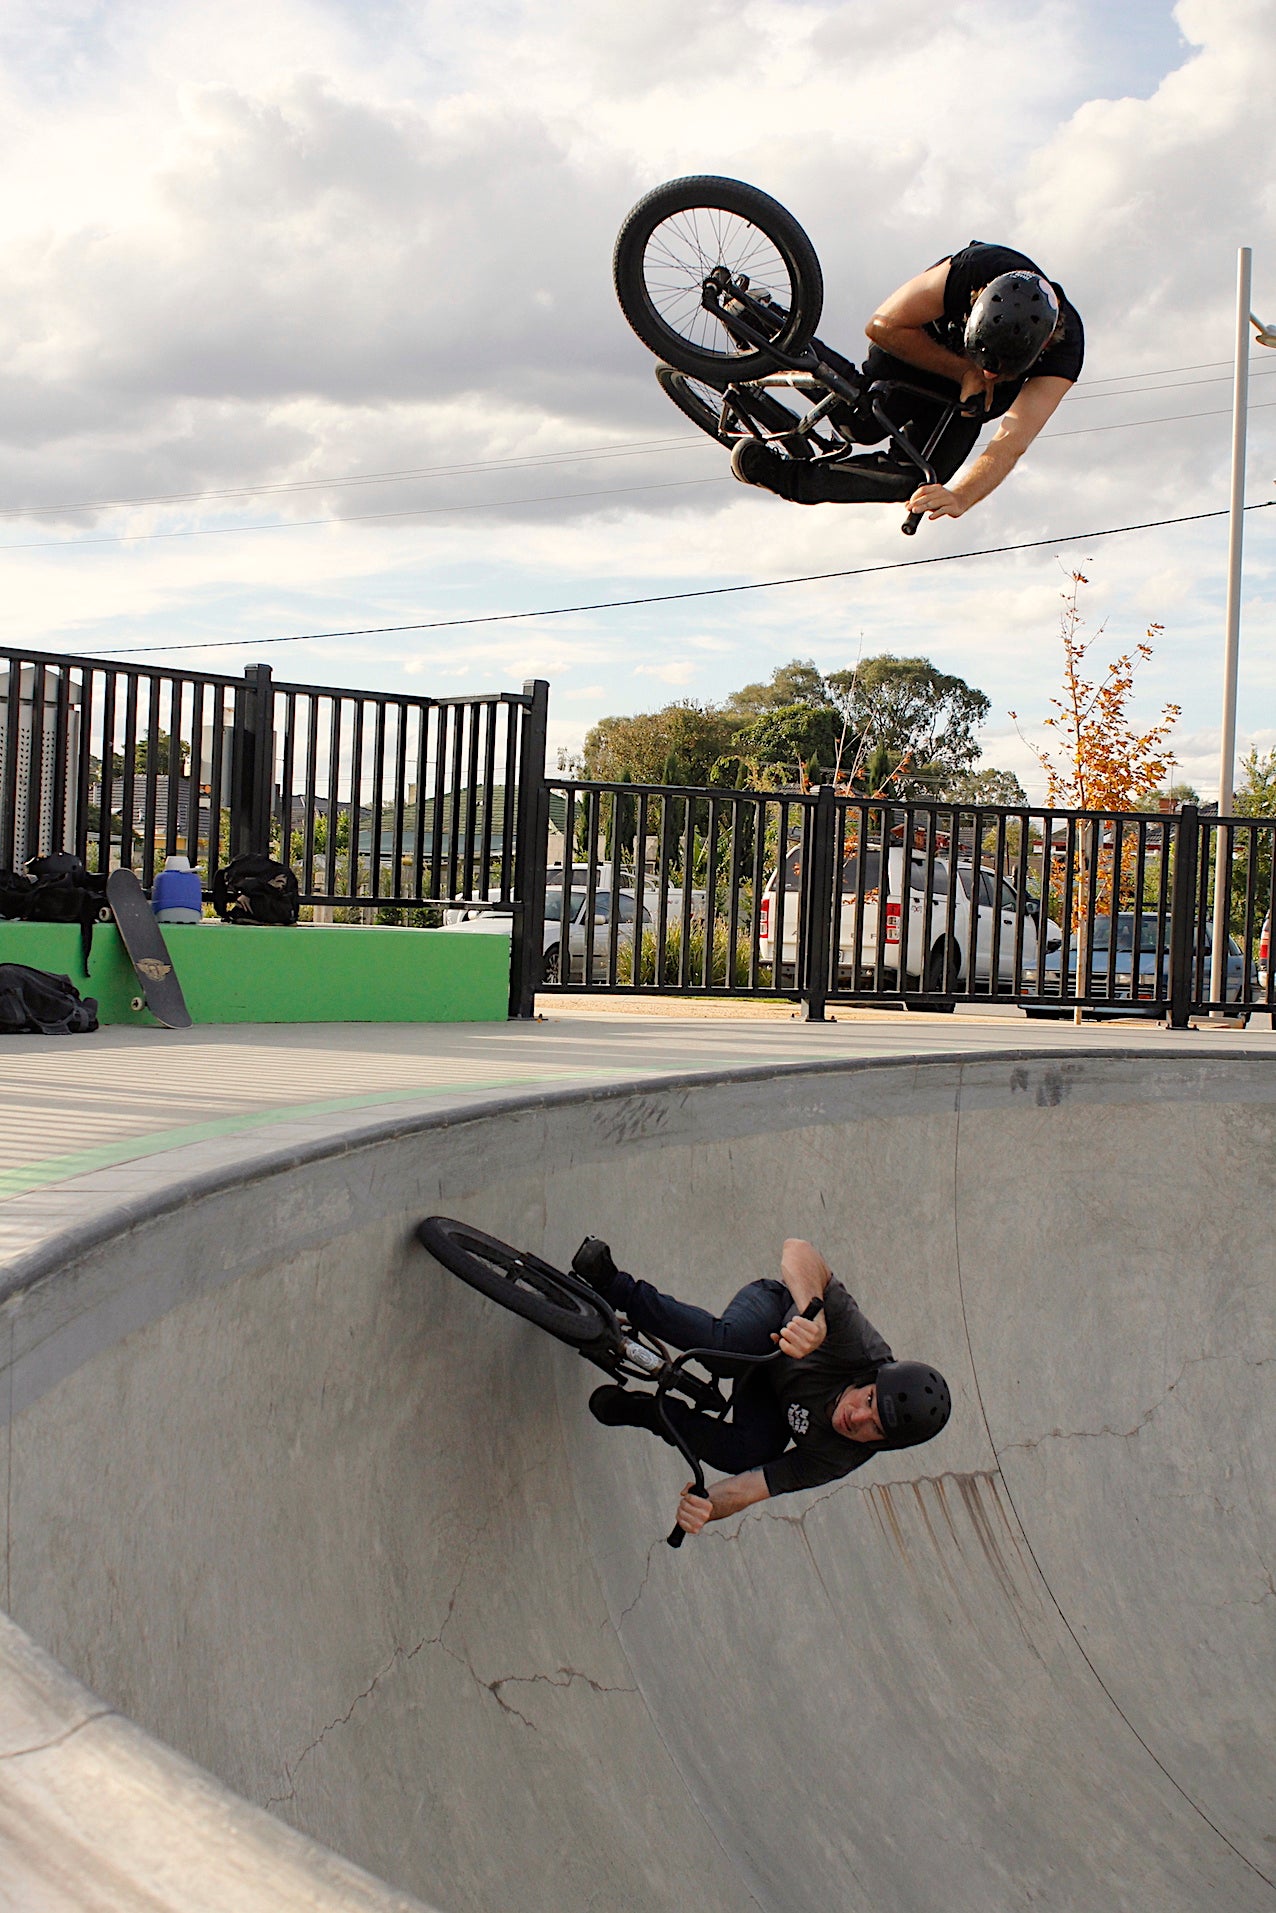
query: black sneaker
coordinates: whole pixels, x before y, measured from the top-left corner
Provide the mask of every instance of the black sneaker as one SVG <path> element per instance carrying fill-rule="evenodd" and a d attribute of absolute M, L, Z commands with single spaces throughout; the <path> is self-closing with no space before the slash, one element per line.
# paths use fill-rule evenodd
<path fill-rule="evenodd" d="M 809 495 L 809 481 L 812 475 L 805 461 L 794 460 L 772 451 L 761 441 L 750 436 L 740 439 L 733 451 L 731 465 L 733 475 L 742 482 L 764 488 L 792 502 L 808 504 L 818 502 Z"/>
<path fill-rule="evenodd" d="M 619 1273 L 607 1243 L 599 1238 L 586 1237 L 573 1256 L 571 1266 L 573 1271 L 580 1276 L 606 1301 L 611 1302 L 613 1285 Z"/>
<path fill-rule="evenodd" d="M 630 1426 L 645 1428 L 654 1433 L 663 1433 L 657 1417 L 655 1401 L 651 1395 L 630 1391 L 616 1385 L 604 1385 L 595 1390 L 590 1396 L 588 1405 L 591 1415 L 602 1424 L 609 1427 Z"/>

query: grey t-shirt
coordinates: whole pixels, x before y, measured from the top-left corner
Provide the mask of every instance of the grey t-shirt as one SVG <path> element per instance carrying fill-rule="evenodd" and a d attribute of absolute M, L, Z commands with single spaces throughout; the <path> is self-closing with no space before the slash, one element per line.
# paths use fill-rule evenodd
<path fill-rule="evenodd" d="M 792 1445 L 777 1458 L 764 1464 L 763 1473 L 770 1496 L 827 1484 L 863 1465 L 878 1451 L 876 1445 L 853 1442 L 833 1430 L 832 1413 L 846 1387 L 871 1383 L 879 1367 L 894 1359 L 889 1347 L 838 1279 L 832 1278 L 823 1297 L 828 1334 L 820 1348 L 800 1361 L 783 1356 L 768 1372 L 792 1435 Z"/>

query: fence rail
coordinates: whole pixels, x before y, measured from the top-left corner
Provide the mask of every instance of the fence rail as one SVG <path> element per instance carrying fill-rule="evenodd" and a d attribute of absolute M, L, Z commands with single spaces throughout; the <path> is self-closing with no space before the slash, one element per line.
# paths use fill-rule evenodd
<path fill-rule="evenodd" d="M 536 679 L 520 692 L 447 699 L 276 682 L 268 666 L 251 665 L 240 678 L 90 658 L 0 649 L 0 868 L 17 868 L 52 850 L 74 850 L 92 870 L 133 867 L 146 887 L 169 855 L 185 854 L 209 891 L 217 868 L 244 851 L 273 855 L 295 867 L 304 903 L 325 910 L 409 913 L 458 902 L 495 902 L 516 910 L 516 952 L 522 960 L 521 902 L 528 870 L 540 861 L 530 839 L 539 831 L 548 685 Z"/>
<path fill-rule="evenodd" d="M 98 871 L 126 864 L 148 885 L 168 855 L 186 854 L 208 888 L 218 867 L 244 850 L 275 855 L 295 868 L 304 905 L 396 921 L 436 922 L 443 907 L 507 911 L 513 926 L 511 1014 L 533 1015 L 536 991 L 790 998 L 818 1021 L 831 1003 L 950 1010 L 960 1002 L 1002 1000 L 1039 1017 L 1089 1013 L 1164 1017 L 1181 1027 L 1191 1015 L 1276 1013 L 1264 942 L 1276 848 L 1276 818 L 1203 817 L 1193 805 L 1171 815 L 892 801 L 833 790 L 775 792 L 545 778 L 548 684 L 535 679 L 518 692 L 452 699 L 277 682 L 264 664 L 236 677 L 29 651 L 0 650 L 0 868 L 16 868 L 54 849 L 72 849 Z M 1214 962 L 1211 922 L 1219 883 L 1233 937 Z"/>
<path fill-rule="evenodd" d="M 1270 894 L 1276 819 L 1203 818 L 1192 805 L 1174 814 L 1076 812 L 1036 807 L 887 802 L 834 792 L 778 793 L 549 780 L 563 821 L 561 858 L 547 872 L 542 989 L 562 994 L 603 989 L 625 995 L 780 996 L 802 1001 L 817 1021 L 830 1005 L 888 1005 L 940 1011 L 983 1000 L 1017 1004 L 1037 1018 L 1085 1013 L 1167 1018 L 1180 1027 L 1191 1014 L 1276 1011 L 1271 979 L 1254 961 Z M 1234 937 L 1215 976 L 1211 957 L 1213 895 L 1220 847 Z"/>

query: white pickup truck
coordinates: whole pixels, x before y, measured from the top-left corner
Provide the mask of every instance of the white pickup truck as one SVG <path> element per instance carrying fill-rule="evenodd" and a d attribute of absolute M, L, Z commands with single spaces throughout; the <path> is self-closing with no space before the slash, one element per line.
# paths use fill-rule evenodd
<path fill-rule="evenodd" d="M 1016 985 L 1016 922 L 1022 918 L 1017 979 L 1020 985 L 1035 986 L 1041 917 L 1036 899 L 1020 900 L 1012 884 L 992 870 L 936 853 L 927 897 L 927 853 L 910 851 L 906 942 L 903 899 L 904 848 L 896 845 L 888 850 L 881 969 L 888 990 L 907 988 L 937 995 L 949 988 L 965 988 L 973 975 L 975 987 L 992 992 L 993 952 L 996 944 L 996 991 L 1010 991 Z M 843 863 L 836 975 L 839 987 L 872 986 L 877 969 L 879 921 L 881 917 L 881 847 L 869 845 L 861 876 L 859 852 L 852 850 Z M 802 848 L 794 845 L 786 856 L 783 920 L 777 948 L 780 907 L 779 874 L 773 871 L 760 902 L 760 956 L 775 967 L 777 986 L 792 987 L 799 929 Z M 1048 919 L 1045 926 L 1046 949 L 1062 943 L 1062 933 Z M 905 947 L 904 982 L 900 982 L 900 950 Z"/>

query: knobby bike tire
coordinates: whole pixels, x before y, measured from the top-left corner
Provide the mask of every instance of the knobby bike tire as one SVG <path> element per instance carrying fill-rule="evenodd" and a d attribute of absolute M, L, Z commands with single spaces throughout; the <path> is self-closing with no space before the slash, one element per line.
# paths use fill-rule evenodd
<path fill-rule="evenodd" d="M 787 314 L 774 340 L 779 350 L 796 356 L 810 342 L 820 317 L 823 295 L 822 273 L 814 247 L 799 223 L 774 198 L 743 182 L 709 175 L 674 180 L 648 193 L 630 212 L 620 228 L 613 257 L 613 283 L 622 309 L 634 332 L 658 357 L 683 372 L 719 383 L 725 378 L 750 379 L 775 369 L 779 362 L 762 349 L 740 350 L 718 320 L 699 304 L 702 282 L 716 265 L 748 274 L 754 290 L 767 290 Z"/>
<path fill-rule="evenodd" d="M 764 434 L 791 433 L 801 424 L 799 415 L 764 391 L 748 392 L 728 401 L 707 380 L 698 380 L 666 364 L 655 367 L 657 380 L 665 394 L 689 420 L 718 442 L 730 446 L 747 433 L 746 419 L 751 419 Z M 740 422 L 732 429 L 732 418 Z"/>
<path fill-rule="evenodd" d="M 563 1275 L 544 1262 L 460 1221 L 440 1215 L 423 1219 L 415 1228 L 418 1240 L 446 1269 L 493 1301 L 575 1348 L 587 1349 L 610 1337 L 610 1328 L 604 1316 L 585 1297 L 578 1295 Z"/>

